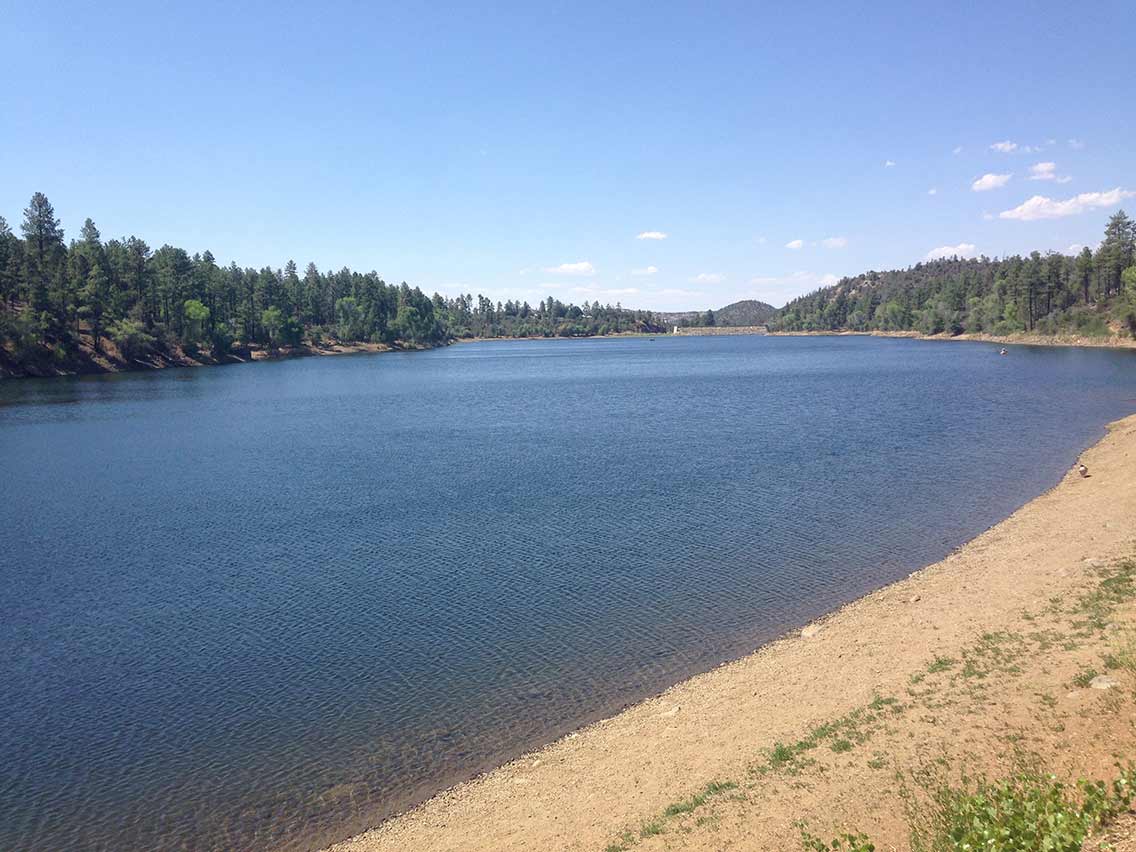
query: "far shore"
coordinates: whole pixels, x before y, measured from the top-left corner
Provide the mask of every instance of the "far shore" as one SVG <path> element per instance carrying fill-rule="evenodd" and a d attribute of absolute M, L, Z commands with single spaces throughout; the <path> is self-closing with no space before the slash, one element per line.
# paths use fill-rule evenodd
<path fill-rule="evenodd" d="M 869 336 L 941 341 L 973 341 L 1009 345 L 1018 345 L 1136 349 L 1136 338 L 1112 337 L 1053 336 L 1020 334 L 1005 336 L 978 334 L 946 335 L 926 335 L 912 331 L 883 332 L 827 331 L 770 332 L 761 327 L 691 327 L 682 329 L 677 336 L 671 332 L 625 332 L 577 337 L 486 337 L 454 338 L 435 347 L 399 343 L 394 345 L 370 342 L 307 344 L 273 350 L 256 349 L 215 359 L 207 354 L 170 353 L 130 362 L 112 353 L 96 353 L 88 346 L 84 362 L 43 369 L 21 368 L 0 359 L 0 379 L 39 378 L 117 373 L 185 367 L 200 367 L 314 356 L 420 350 L 455 344 L 501 341 L 530 341 L 681 337 L 688 336 L 753 335 L 796 337 Z"/>
<path fill-rule="evenodd" d="M 930 772 L 1005 774 L 1026 753 L 1063 778 L 1110 778 L 1116 761 L 1136 758 L 1136 731 L 1129 722 L 1136 710 L 1136 596 L 1130 583 L 1122 596 L 1105 584 L 1136 573 L 1136 414 L 1108 425 L 1107 435 L 1081 455 L 1090 476 L 1071 471 L 1055 486 L 947 557 L 739 659 L 674 686 L 663 693 L 449 790 L 363 834 L 329 847 L 327 852 L 555 850 L 800 850 L 800 824 L 827 838 L 847 829 L 868 832 L 880 849 L 909 849 L 900 779 Z M 1098 670 L 1112 686 L 1096 687 Z"/>
<path fill-rule="evenodd" d="M 944 333 L 929 335 L 914 331 L 878 331 L 788 331 L 768 332 L 770 336 L 806 337 L 857 336 L 867 336 L 939 341 L 972 341 L 1005 344 L 1040 346 L 1117 348 L 1128 349 L 1136 348 L 1136 338 L 1116 336 L 1098 337 L 1067 335 L 1014 334 L 1001 336 L 985 334 L 969 334 L 951 335 Z"/>

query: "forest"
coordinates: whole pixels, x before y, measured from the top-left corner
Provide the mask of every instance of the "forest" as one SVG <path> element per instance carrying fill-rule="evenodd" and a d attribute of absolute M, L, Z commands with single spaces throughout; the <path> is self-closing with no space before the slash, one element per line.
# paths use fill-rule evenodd
<path fill-rule="evenodd" d="M 389 284 L 373 272 L 321 271 L 311 262 L 302 270 L 291 260 L 283 268 L 220 266 L 209 250 L 194 254 L 166 244 L 155 250 L 137 236 L 105 240 L 89 217 L 76 238 L 69 242 L 48 198 L 37 192 L 30 201 L 17 232 L 0 216 L 0 374 L 32 375 L 161 365 L 165 363 L 218 362 L 247 357 L 252 350 L 267 352 L 361 342 L 413 347 L 435 346 L 460 337 L 565 337 L 663 331 L 652 312 L 595 303 L 576 306 L 550 298 L 533 306 L 525 302 L 495 302 L 483 296 L 431 297 L 406 283 Z"/>
<path fill-rule="evenodd" d="M 1136 223 L 1121 210 L 1111 216 L 1098 249 L 1083 248 L 1077 255 L 1033 252 L 1027 257 L 961 259 L 956 257 L 917 264 L 905 270 L 863 273 L 788 302 L 768 324 L 772 331 L 915 331 L 927 334 L 985 333 L 999 336 L 1020 333 L 1101 337 L 1136 334 Z"/>
<path fill-rule="evenodd" d="M 70 243 L 46 195 L 35 193 L 24 212 L 18 235 L 0 216 L 0 375 L 34 375 L 246 359 L 253 353 L 302 351 L 341 344 L 369 343 L 398 347 L 427 347 L 471 337 L 575 337 L 633 332 L 664 333 L 671 325 L 767 323 L 771 331 L 907 331 L 956 335 L 966 333 L 1101 336 L 1136 335 L 1136 223 L 1120 210 L 1111 217 L 1096 251 L 1085 246 L 1075 257 L 1054 252 L 1018 257 L 933 260 L 902 270 L 865 272 L 798 298 L 776 312 L 763 302 L 740 302 L 713 312 L 666 315 L 598 303 L 565 304 L 551 297 L 534 305 L 517 301 L 495 302 L 483 295 L 429 296 L 406 283 L 388 284 L 376 272 L 322 271 L 310 262 L 302 272 L 292 260 L 281 268 L 221 266 L 209 251 L 192 254 L 167 244 L 155 250 L 137 236 L 105 240 L 89 217 Z"/>

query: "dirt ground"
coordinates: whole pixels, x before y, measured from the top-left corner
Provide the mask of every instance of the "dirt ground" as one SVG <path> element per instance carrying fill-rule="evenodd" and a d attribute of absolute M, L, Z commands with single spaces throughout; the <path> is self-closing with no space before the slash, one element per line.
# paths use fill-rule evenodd
<path fill-rule="evenodd" d="M 1136 415 L 1111 425 L 1109 435 L 1082 456 L 1092 476 L 1071 472 L 1062 483 L 948 557 L 736 662 L 727 664 L 447 792 L 367 833 L 332 847 L 333 852 L 553 850 L 800 850 L 801 827 L 827 839 L 844 830 L 865 831 L 882 851 L 909 849 L 909 812 L 919 813 L 928 791 L 963 774 L 1000 776 L 1028 764 L 1068 777 L 1111 778 L 1117 763 L 1136 758 L 1136 564 L 1136 479 L 1136 421 Z M 1120 849 L 1135 849 L 1136 824 L 1122 819 L 1113 828 Z"/>

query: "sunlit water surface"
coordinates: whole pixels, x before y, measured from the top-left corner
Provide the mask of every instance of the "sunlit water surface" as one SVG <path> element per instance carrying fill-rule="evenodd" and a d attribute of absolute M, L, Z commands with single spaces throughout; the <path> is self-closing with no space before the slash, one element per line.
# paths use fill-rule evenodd
<path fill-rule="evenodd" d="M 418 353 L 330 358 L 92 378 L 0 382 L 0 815 L 0 848 L 16 850 L 306 850 L 353 833 L 449 785 L 754 646 L 945 554 L 1056 482 L 1109 421 L 1136 410 L 1136 353 L 1015 347 L 1003 358 L 993 346 L 860 338 L 662 338 L 488 343 Z"/>

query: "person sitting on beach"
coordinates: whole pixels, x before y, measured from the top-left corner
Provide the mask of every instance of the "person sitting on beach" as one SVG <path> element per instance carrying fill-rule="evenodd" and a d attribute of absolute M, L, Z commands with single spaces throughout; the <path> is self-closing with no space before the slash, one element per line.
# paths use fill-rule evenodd
<path fill-rule="evenodd" d="M 1078 472 L 1082 478 L 1087 478 L 1089 475 L 1088 469 L 1083 463 L 1079 463 L 1077 468 Z"/>

